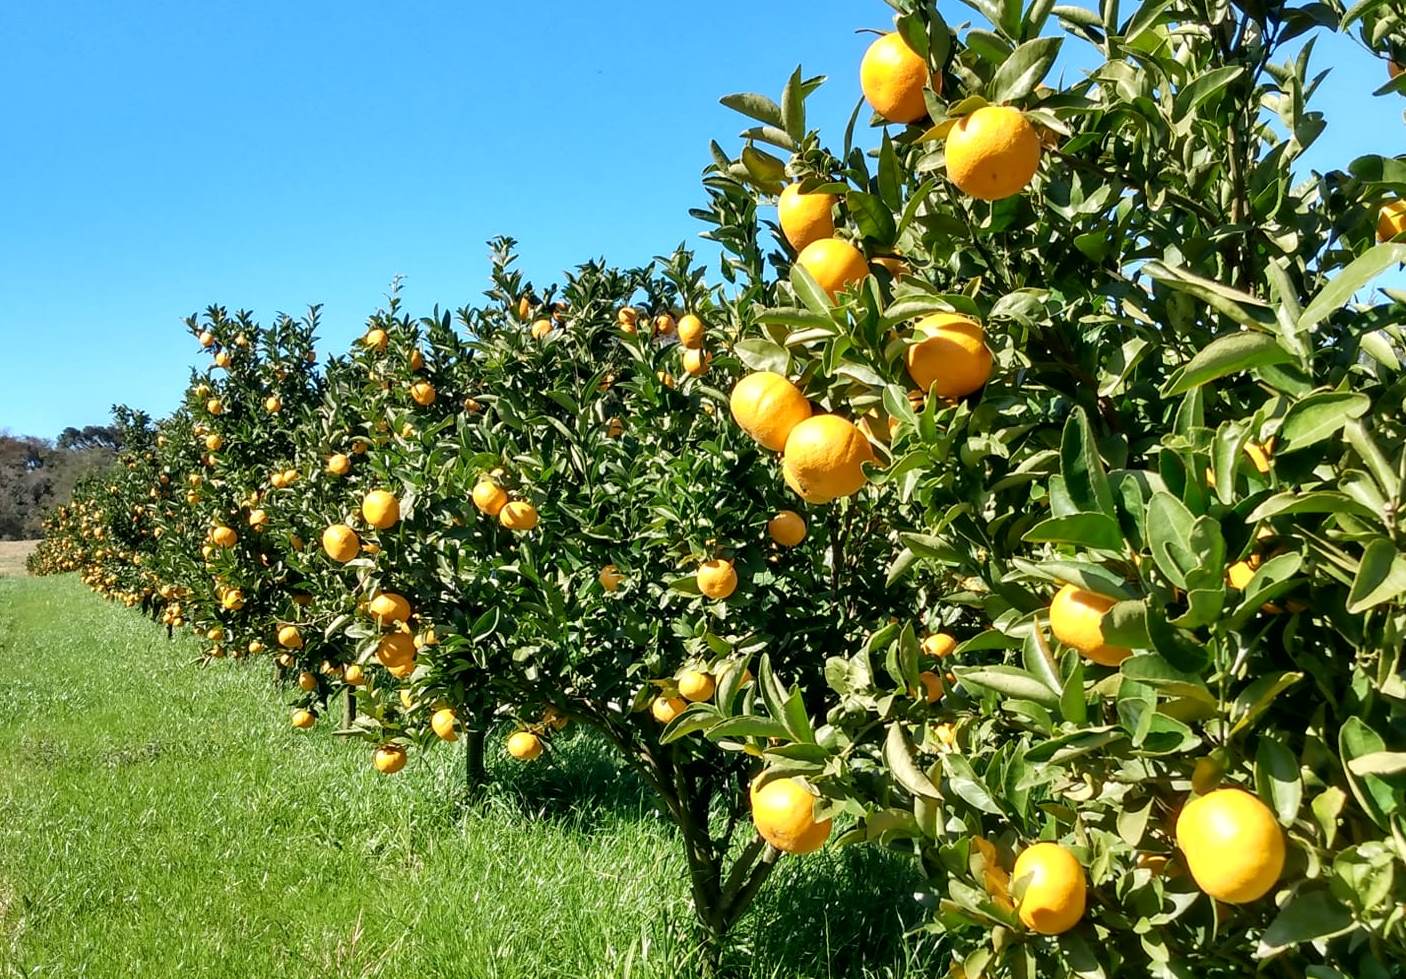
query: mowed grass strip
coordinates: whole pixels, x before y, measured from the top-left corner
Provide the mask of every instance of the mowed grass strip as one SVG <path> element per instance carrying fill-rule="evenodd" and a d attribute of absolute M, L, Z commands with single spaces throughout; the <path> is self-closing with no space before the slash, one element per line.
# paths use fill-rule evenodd
<path fill-rule="evenodd" d="M 258 662 L 196 667 L 194 640 L 167 640 L 162 629 L 129 610 L 101 602 L 70 576 L 0 580 L 0 965 L 0 976 L 374 977 L 676 977 L 693 973 L 685 872 L 671 832 L 629 773 L 619 771 L 588 735 L 564 738 L 548 760 L 526 767 L 502 756 L 495 739 L 491 789 L 465 805 L 460 753 L 453 745 L 414 754 L 405 771 L 389 779 L 371 771 L 369 745 L 335 739 L 327 719 L 307 734 L 289 728 L 282 694 Z M 915 915 L 908 862 L 863 847 L 785 863 L 739 934 L 731 965 L 737 974 L 763 976 L 902 975 L 921 963 L 901 935 Z"/>

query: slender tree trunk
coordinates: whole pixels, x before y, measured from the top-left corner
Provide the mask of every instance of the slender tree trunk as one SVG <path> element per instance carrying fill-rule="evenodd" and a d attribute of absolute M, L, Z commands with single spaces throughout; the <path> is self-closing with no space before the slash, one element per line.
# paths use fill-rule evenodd
<path fill-rule="evenodd" d="M 466 789 L 470 795 L 476 794 L 488 782 L 484 758 L 485 744 L 485 732 L 479 728 L 466 728 L 464 732 Z"/>
<path fill-rule="evenodd" d="M 354 688 L 348 687 L 344 697 L 343 728 L 350 728 L 357 716 L 356 694 Z"/>

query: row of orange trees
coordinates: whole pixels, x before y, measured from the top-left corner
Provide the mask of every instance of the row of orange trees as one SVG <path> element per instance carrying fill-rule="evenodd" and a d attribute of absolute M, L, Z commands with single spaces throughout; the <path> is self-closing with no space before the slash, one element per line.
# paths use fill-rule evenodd
<path fill-rule="evenodd" d="M 1405 89 L 1406 22 L 1390 2 L 1230 3 L 1172 0 L 1084 8 L 971 0 L 980 22 L 952 27 L 931 4 L 894 0 L 896 29 L 875 38 L 858 69 L 862 98 L 837 148 L 807 125 L 806 100 L 824 80 L 795 72 L 777 99 L 744 93 L 723 100 L 749 119 L 736 155 L 715 142 L 699 216 L 723 254 L 717 286 L 684 250 L 627 272 L 589 263 L 541 292 L 520 278 L 507 240 L 496 241 L 488 303 L 413 319 L 394 296 L 349 354 L 313 365 L 315 315 L 265 328 L 215 307 L 189 327 L 211 358 L 169 420 L 124 415 L 128 452 L 53 520 L 37 569 L 80 569 L 91 585 L 205 637 L 209 657 L 271 656 L 296 689 L 294 725 L 318 726 L 341 696 L 340 733 L 366 740 L 384 773 L 439 741 L 465 740 L 470 778 L 481 778 L 483 732 L 506 723 L 510 754 L 531 761 L 567 723 L 589 726 L 644 778 L 680 832 L 708 968 L 782 854 L 867 842 L 911 853 L 928 880 L 929 929 L 946 934 L 955 976 L 1394 976 L 1406 959 L 1406 545 L 1401 534 L 1403 294 L 1372 283 L 1406 258 L 1406 159 L 1367 155 L 1322 175 L 1300 165 L 1329 122 L 1312 102 L 1314 36 L 1347 29 L 1386 63 L 1384 97 Z"/>

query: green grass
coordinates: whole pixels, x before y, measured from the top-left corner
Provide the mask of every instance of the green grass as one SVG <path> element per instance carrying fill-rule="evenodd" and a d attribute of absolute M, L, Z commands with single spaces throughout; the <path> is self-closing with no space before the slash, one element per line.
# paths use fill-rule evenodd
<path fill-rule="evenodd" d="M 498 755 L 490 759 L 494 787 L 470 805 L 462 802 L 461 755 L 452 748 L 417 754 L 404 772 L 390 779 L 371 772 L 367 746 L 289 729 L 282 696 L 261 666 L 235 663 L 197 668 L 193 641 L 167 641 L 163 630 L 132 612 L 100 601 L 71 577 L 0 579 L 0 976 L 11 977 L 473 977 L 679 977 L 693 974 L 691 914 L 673 833 L 628 773 L 618 771 L 590 736 L 568 737 L 550 762 L 524 767 Z M 916 916 L 909 861 L 863 847 L 784 862 L 739 932 L 729 964 L 734 974 L 763 977 L 898 976 L 938 967 L 935 957 L 922 966 L 902 935 Z"/>

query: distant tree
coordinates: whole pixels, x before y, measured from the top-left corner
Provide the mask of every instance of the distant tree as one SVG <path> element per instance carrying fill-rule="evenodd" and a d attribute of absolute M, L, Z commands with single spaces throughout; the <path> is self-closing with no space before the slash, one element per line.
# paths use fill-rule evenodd
<path fill-rule="evenodd" d="M 56 447 L 61 450 L 81 450 L 93 448 L 107 449 L 115 453 L 122 448 L 121 433 L 117 426 L 108 425 L 104 426 L 90 425 L 80 429 L 71 426 L 64 429 L 56 441 Z"/>
<path fill-rule="evenodd" d="M 28 539 L 40 536 L 42 519 L 49 510 L 68 501 L 77 482 L 85 475 L 110 464 L 122 444 L 120 427 L 113 425 L 89 425 L 82 428 L 67 427 L 54 443 L 43 439 L 0 431 L 0 539 Z"/>

